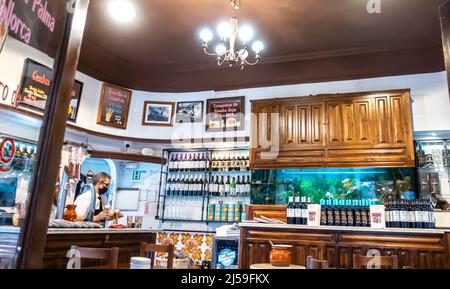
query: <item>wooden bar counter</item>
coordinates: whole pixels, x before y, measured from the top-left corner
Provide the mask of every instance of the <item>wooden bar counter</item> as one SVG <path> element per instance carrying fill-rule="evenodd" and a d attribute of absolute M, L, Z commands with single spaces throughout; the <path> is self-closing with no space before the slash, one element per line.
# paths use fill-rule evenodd
<path fill-rule="evenodd" d="M 396 229 L 392 228 L 386 229 L 359 228 L 347 227 L 311 227 L 299 225 L 268 224 L 254 223 L 243 223 L 239 225 L 241 231 L 239 265 L 239 269 L 249 269 L 252 264 L 269 263 L 269 256 L 271 247 L 270 240 L 276 244 L 284 244 L 293 245 L 293 264 L 306 266 L 306 260 L 308 256 L 323 260 L 328 260 L 330 267 L 339 268 L 352 268 L 353 260 L 353 254 L 365 254 L 371 249 L 378 249 L 382 256 L 397 255 L 399 259 L 399 269 L 408 266 L 420 269 L 431 269 L 450 268 L 450 230 L 412 229 Z"/>
<path fill-rule="evenodd" d="M 139 255 L 141 241 L 153 244 L 156 242 L 156 235 L 159 230 L 131 229 L 48 229 L 47 241 L 43 263 L 43 268 L 48 269 L 65 269 L 68 262 L 67 254 L 72 246 L 100 248 L 120 247 L 118 264 L 129 264 L 131 258 Z M 89 265 L 97 265 L 90 262 Z"/>

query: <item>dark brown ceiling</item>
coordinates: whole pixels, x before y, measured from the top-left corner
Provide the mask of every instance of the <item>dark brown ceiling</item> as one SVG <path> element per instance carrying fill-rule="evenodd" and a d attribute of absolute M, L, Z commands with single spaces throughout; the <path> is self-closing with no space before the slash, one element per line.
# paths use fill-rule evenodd
<path fill-rule="evenodd" d="M 381 0 L 382 14 L 369 14 L 366 9 L 367 0 L 242 0 L 243 5 L 237 16 L 240 20 L 251 23 L 256 29 L 258 36 L 266 45 L 262 64 L 241 71 L 237 68 L 217 67 L 214 57 L 203 55 L 198 34 L 199 28 L 206 26 L 215 28 L 219 20 L 226 20 L 231 14 L 227 0 L 133 0 L 138 8 L 137 22 L 126 25 L 116 23 L 108 15 L 106 5 L 109 0 L 95 0 L 91 3 L 81 55 L 80 70 L 85 73 L 103 81 L 139 90 L 177 92 L 211 90 L 224 90 L 241 88 L 395 75 L 442 71 L 444 67 L 438 8 L 445 0 Z"/>

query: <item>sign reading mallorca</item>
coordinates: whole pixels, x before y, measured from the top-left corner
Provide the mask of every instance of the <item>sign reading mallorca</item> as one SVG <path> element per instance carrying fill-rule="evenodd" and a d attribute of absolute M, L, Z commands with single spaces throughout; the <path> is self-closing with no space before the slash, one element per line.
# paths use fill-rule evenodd
<path fill-rule="evenodd" d="M 5 23 L 9 31 L 9 35 L 50 55 L 54 54 L 57 48 L 58 40 L 62 32 L 62 25 L 65 14 L 65 7 L 66 1 L 56 0 L 0 0 L 0 8 L 3 7 L 0 11 L 0 23 Z"/>

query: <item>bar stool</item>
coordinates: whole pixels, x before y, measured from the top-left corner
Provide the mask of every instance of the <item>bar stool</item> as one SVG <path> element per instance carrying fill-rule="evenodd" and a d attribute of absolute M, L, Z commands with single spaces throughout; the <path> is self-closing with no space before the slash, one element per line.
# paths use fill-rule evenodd
<path fill-rule="evenodd" d="M 172 244 L 166 245 L 162 245 L 148 244 L 144 242 L 145 243 L 141 243 L 140 256 L 141 257 L 149 257 L 149 255 L 153 255 L 151 257 L 152 261 L 151 263 L 151 267 L 153 270 L 156 257 L 155 253 L 160 252 L 164 253 L 168 253 L 168 256 L 167 269 L 173 269 L 174 251 L 174 245 Z"/>
<path fill-rule="evenodd" d="M 70 249 L 78 252 L 81 259 L 100 260 L 105 261 L 106 265 L 98 266 L 90 266 L 84 268 L 86 269 L 118 269 L 118 263 L 119 249 L 118 247 L 110 248 L 89 248 L 74 246 Z"/>
<path fill-rule="evenodd" d="M 328 261 L 324 260 L 322 261 L 315 259 L 311 256 L 308 256 L 307 259 L 307 269 L 329 269 L 329 266 Z"/>
<path fill-rule="evenodd" d="M 373 260 L 374 257 L 360 255 L 354 254 L 353 257 L 353 269 L 367 269 L 367 266 L 369 262 Z M 380 259 L 380 268 L 393 269 L 398 269 L 398 257 L 395 255 L 391 256 L 383 256 L 379 257 Z"/>

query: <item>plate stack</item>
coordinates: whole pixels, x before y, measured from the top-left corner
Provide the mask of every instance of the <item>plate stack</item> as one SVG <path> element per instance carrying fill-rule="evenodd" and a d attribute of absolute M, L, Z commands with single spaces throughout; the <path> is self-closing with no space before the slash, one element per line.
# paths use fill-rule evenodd
<path fill-rule="evenodd" d="M 143 269 L 151 269 L 151 259 L 140 257 L 133 257 L 131 258 L 130 269 L 134 270 Z"/>

